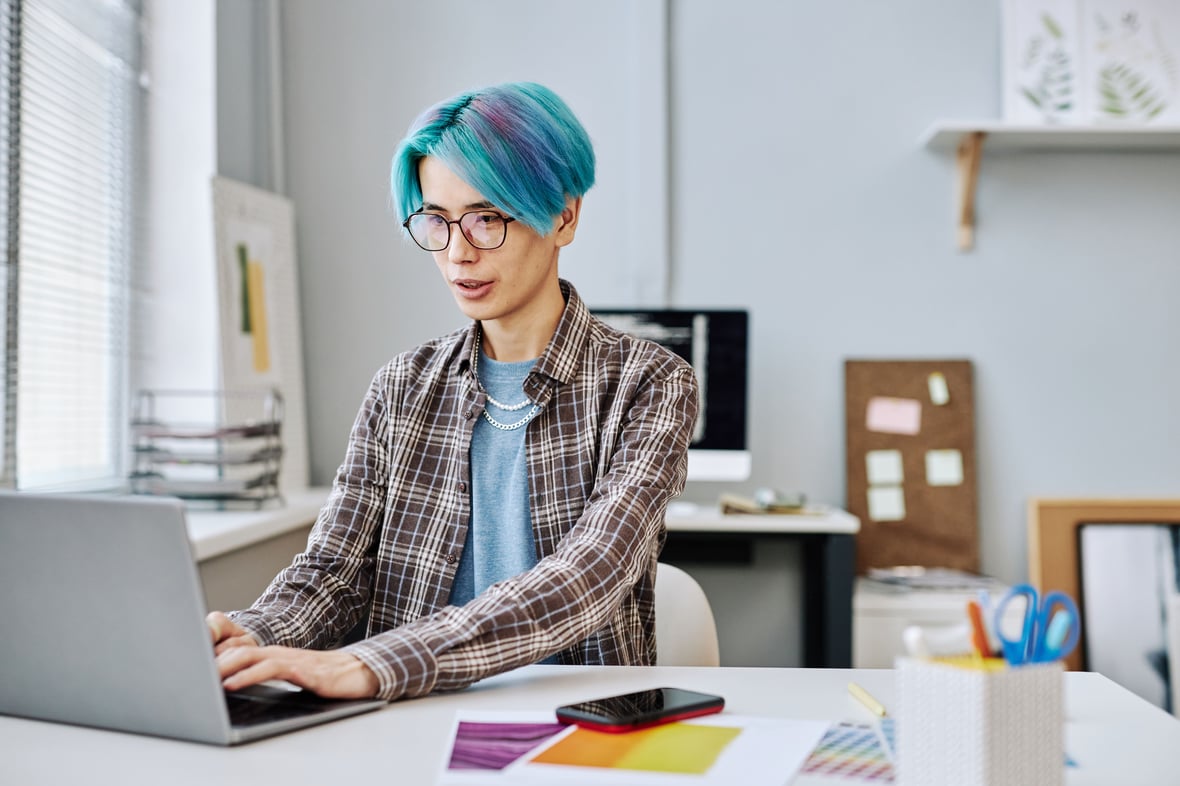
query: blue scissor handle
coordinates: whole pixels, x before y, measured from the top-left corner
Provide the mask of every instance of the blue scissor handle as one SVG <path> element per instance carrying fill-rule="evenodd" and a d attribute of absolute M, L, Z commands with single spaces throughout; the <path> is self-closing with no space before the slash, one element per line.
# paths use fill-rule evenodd
<path fill-rule="evenodd" d="M 1032 660 L 1036 662 L 1049 662 L 1061 659 L 1069 655 L 1075 649 L 1080 637 L 1080 617 L 1075 601 L 1068 595 L 1057 590 L 1044 595 L 1038 615 L 1037 633 Z"/>
<path fill-rule="evenodd" d="M 1068 656 L 1076 646 L 1080 637 L 1080 618 L 1076 604 L 1070 595 L 1054 590 L 1041 599 L 1031 584 L 1023 583 L 1014 586 L 1004 595 L 995 610 L 994 626 L 1006 660 L 1013 665 L 1054 661 Z M 1020 635 L 1016 638 L 1006 635 L 1003 624 L 1004 614 L 1009 604 L 1019 598 L 1024 601 Z"/>
<path fill-rule="evenodd" d="M 1037 591 L 1029 584 L 1023 583 L 1012 586 L 996 606 L 994 620 L 994 629 L 1000 642 L 1003 655 L 1010 664 L 1017 665 L 1029 662 L 1033 658 L 1039 607 Z M 1003 622 L 1008 605 L 1018 599 L 1023 599 L 1025 606 L 1023 611 L 1020 634 L 1016 639 L 1006 634 Z"/>

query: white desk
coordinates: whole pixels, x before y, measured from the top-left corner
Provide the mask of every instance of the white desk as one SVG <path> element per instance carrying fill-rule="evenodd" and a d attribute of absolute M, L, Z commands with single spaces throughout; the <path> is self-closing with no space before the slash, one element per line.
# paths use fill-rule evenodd
<path fill-rule="evenodd" d="M 195 509 L 188 511 L 188 524 L 196 559 L 203 560 L 283 534 L 314 522 L 329 493 L 328 488 L 311 488 L 287 495 L 284 506 L 268 505 L 260 509 L 247 509 L 222 511 Z M 845 511 L 825 506 L 811 506 L 798 515 L 724 515 L 716 507 L 678 506 L 674 503 L 666 517 L 668 529 L 675 532 L 730 533 L 753 535 L 801 534 L 856 534 L 859 530 L 859 519 Z"/>
<path fill-rule="evenodd" d="M 808 506 L 796 514 L 723 514 L 715 507 L 682 506 L 674 502 L 669 508 L 666 517 L 667 529 L 682 532 L 731 532 L 749 534 L 856 534 L 861 527 L 857 517 L 843 510 L 823 505 Z"/>
<path fill-rule="evenodd" d="M 449 750 L 451 724 L 456 710 L 550 710 L 561 704 L 618 692 L 670 685 L 725 695 L 729 713 L 804 719 L 871 720 L 866 710 L 847 693 L 847 682 L 856 680 L 890 708 L 894 703 L 892 670 L 844 670 L 531 666 L 486 681 L 462 692 L 396 703 L 375 712 L 231 749 L 0 716 L 0 783 L 27 786 L 54 784 L 165 784 L 185 786 L 330 783 L 335 784 L 383 783 L 422 786 L 433 783 Z M 1066 673 L 1066 750 L 1081 766 L 1065 770 L 1068 786 L 1096 786 L 1176 783 L 1175 751 L 1180 748 L 1180 722 L 1097 673 Z"/>
<path fill-rule="evenodd" d="M 799 514 L 767 515 L 722 514 L 715 508 L 699 508 L 686 513 L 675 501 L 670 507 L 666 519 L 668 538 L 662 559 L 672 563 L 694 560 L 694 545 L 703 545 L 704 549 L 695 548 L 695 554 L 706 554 L 724 541 L 742 541 L 749 544 L 759 539 L 788 539 L 802 545 L 802 579 L 803 665 L 807 667 L 848 667 L 852 665 L 853 593 L 855 566 L 855 535 L 861 526 L 858 518 L 842 510 L 826 506 L 810 506 Z"/>

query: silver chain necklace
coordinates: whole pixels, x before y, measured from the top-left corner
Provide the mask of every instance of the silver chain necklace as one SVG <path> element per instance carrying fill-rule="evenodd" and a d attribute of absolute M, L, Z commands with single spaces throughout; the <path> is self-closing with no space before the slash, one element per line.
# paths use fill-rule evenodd
<path fill-rule="evenodd" d="M 503 411 L 510 412 L 518 411 L 529 405 L 531 402 L 527 397 L 516 405 L 509 406 L 502 403 L 497 400 L 485 391 L 487 397 L 487 401 Z"/>
<path fill-rule="evenodd" d="M 520 420 L 511 424 L 505 424 L 498 421 L 491 416 L 486 408 L 483 411 L 483 416 L 489 424 L 498 429 L 504 431 L 511 431 L 516 430 L 522 427 L 532 420 L 535 415 L 539 410 L 539 406 L 534 404 L 531 410 Z"/>
<path fill-rule="evenodd" d="M 498 408 L 507 412 L 518 411 L 532 403 L 532 409 L 520 420 L 511 424 L 502 423 L 491 416 L 486 407 L 482 413 L 486 421 L 494 427 L 502 431 L 511 431 L 519 429 L 531 421 L 539 410 L 539 406 L 527 398 L 515 405 L 506 405 L 498 401 L 485 390 L 485 394 L 487 401 Z M 482 385 L 479 381 L 478 370 L 478 359 L 482 341 L 482 329 L 477 329 L 476 340 L 472 355 L 472 365 L 476 380 L 482 390 Z"/>

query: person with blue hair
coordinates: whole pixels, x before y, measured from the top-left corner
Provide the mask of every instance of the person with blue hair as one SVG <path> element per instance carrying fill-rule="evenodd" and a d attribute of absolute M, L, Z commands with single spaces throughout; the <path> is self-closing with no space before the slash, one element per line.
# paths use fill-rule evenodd
<path fill-rule="evenodd" d="M 656 561 L 665 540 L 665 507 L 685 486 L 689 442 L 699 403 L 692 367 L 667 349 L 616 331 L 592 316 L 572 285 L 558 276 L 558 252 L 574 240 L 584 195 L 594 183 L 595 155 L 587 132 L 562 99 L 541 85 L 521 81 L 468 92 L 436 105 L 416 119 L 394 155 L 390 179 L 394 208 L 407 238 L 429 253 L 469 325 L 395 357 L 377 372 L 361 406 L 333 487 L 303 550 L 249 609 L 207 617 L 224 686 L 231 691 L 269 679 L 285 679 L 324 696 L 401 698 L 463 688 L 485 677 L 531 663 L 655 665 L 654 597 Z"/>

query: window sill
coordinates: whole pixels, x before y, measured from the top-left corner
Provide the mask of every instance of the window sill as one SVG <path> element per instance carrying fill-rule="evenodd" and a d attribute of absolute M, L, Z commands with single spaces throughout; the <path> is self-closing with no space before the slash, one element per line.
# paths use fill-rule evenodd
<path fill-rule="evenodd" d="M 328 497 L 329 488 L 312 488 L 285 495 L 285 506 L 252 510 L 190 510 L 187 515 L 188 529 L 195 559 L 199 562 L 279 536 L 313 523 Z"/>

